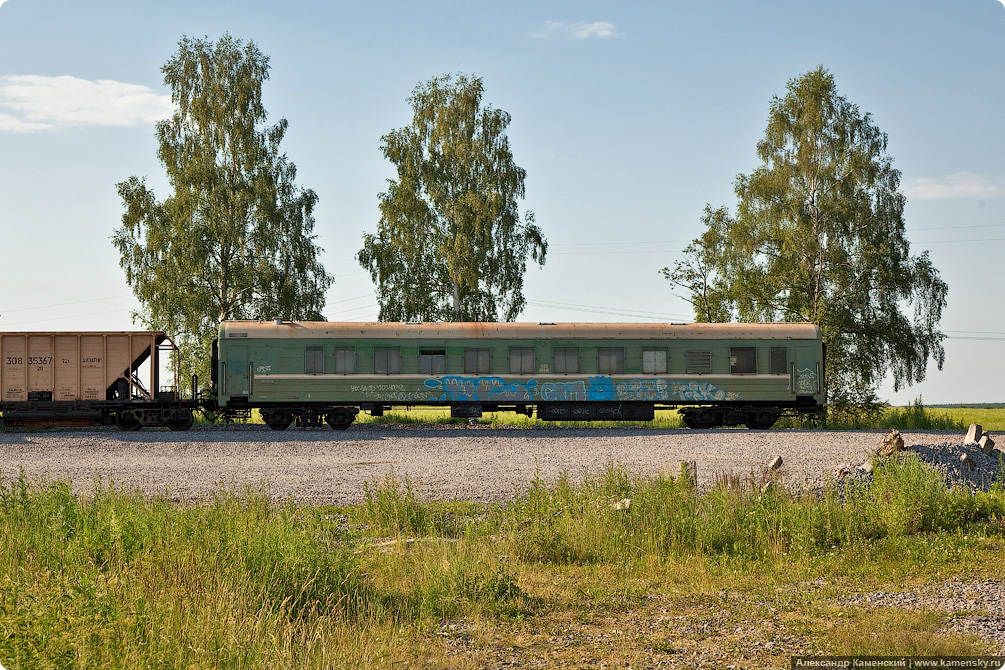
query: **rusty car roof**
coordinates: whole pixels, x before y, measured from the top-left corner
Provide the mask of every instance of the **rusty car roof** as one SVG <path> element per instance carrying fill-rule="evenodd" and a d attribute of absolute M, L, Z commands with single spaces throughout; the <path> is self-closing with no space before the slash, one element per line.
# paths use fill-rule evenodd
<path fill-rule="evenodd" d="M 284 320 L 280 323 L 272 321 L 224 321 L 220 327 L 220 337 L 296 339 L 304 338 L 319 339 L 578 339 L 590 340 L 619 339 L 645 340 L 650 339 L 820 339 L 821 331 L 817 325 L 810 323 L 702 323 L 682 324 L 660 323 L 581 323 L 457 322 L 305 322 Z"/>

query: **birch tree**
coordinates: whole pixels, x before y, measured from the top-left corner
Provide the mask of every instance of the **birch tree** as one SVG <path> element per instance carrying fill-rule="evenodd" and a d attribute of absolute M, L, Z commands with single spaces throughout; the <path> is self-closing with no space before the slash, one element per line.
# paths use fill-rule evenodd
<path fill-rule="evenodd" d="M 483 86 L 481 78 L 447 75 L 417 86 L 409 99 L 413 114 L 411 125 L 392 131 L 382 138 L 381 151 L 395 166 L 398 178 L 388 180 L 388 190 L 379 195 L 381 216 L 376 234 L 365 234 L 357 258 L 376 284 L 381 320 L 402 321 L 512 321 L 524 309 L 523 282 L 528 258 L 543 266 L 547 249 L 547 242 L 529 210 L 521 221 L 517 201 L 525 196 L 525 171 L 515 164 L 506 132 L 511 116 L 502 110 L 482 105 Z"/>
<path fill-rule="evenodd" d="M 165 84 L 171 89 L 175 112 L 171 118 L 157 123 L 158 156 L 174 193 L 160 202 L 142 177 L 133 176 L 116 185 L 126 211 L 113 238 L 128 282 L 142 307 L 133 317 L 151 328 L 167 331 L 181 347 L 183 380 L 192 372 L 208 373 L 209 345 L 220 321 L 228 319 L 267 319 L 280 316 L 295 319 L 321 319 L 326 291 L 333 281 L 323 268 L 313 232 L 316 194 L 295 184 L 296 167 L 279 148 L 288 126 L 286 118 L 266 126 L 267 113 L 262 103 L 262 85 L 269 75 L 269 58 L 254 44 L 225 35 L 214 44 L 206 39 L 181 38 L 177 52 L 162 68 Z"/>
<path fill-rule="evenodd" d="M 733 185 L 739 203 L 734 217 L 724 209 L 705 208 L 704 231 L 673 270 L 664 271 L 678 285 L 689 285 L 696 308 L 709 296 L 712 307 L 695 311 L 697 315 L 716 314 L 716 320 L 771 321 L 810 321 L 820 324 L 827 349 L 827 387 L 831 406 L 851 409 L 876 405 L 876 386 L 890 373 L 895 389 L 924 380 L 930 359 L 941 369 L 945 356 L 939 324 L 948 289 L 926 252 L 911 256 L 904 220 L 905 197 L 900 191 L 900 175 L 887 151 L 888 138 L 860 108 L 838 93 L 833 75 L 821 67 L 788 81 L 786 95 L 772 99 L 765 136 L 756 147 L 761 164 L 751 173 L 738 175 Z M 708 272 L 705 277 L 686 271 L 697 264 Z"/>

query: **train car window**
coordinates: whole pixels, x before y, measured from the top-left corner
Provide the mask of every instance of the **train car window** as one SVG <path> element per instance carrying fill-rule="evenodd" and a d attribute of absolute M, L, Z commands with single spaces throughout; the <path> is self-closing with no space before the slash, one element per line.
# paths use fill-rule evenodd
<path fill-rule="evenodd" d="M 579 372 L 579 348 L 556 348 L 554 351 L 554 372 L 564 374 L 574 374 Z"/>
<path fill-rule="evenodd" d="M 752 347 L 730 347 L 730 374 L 747 374 L 756 373 L 756 348 Z"/>
<path fill-rule="evenodd" d="M 685 370 L 687 374 L 707 374 L 711 373 L 711 365 L 712 353 L 709 351 L 687 351 L 685 354 Z"/>
<path fill-rule="evenodd" d="M 305 354 L 305 372 L 308 374 L 324 374 L 324 351 L 323 347 L 307 347 Z"/>
<path fill-rule="evenodd" d="M 783 347 L 774 347 L 770 349 L 769 360 L 769 374 L 789 374 L 787 357 L 788 349 Z"/>
<path fill-rule="evenodd" d="M 668 372 L 667 361 L 667 351 L 663 349 L 657 350 L 643 350 L 642 355 L 642 372 L 645 374 L 662 374 Z"/>
<path fill-rule="evenodd" d="M 598 372 L 601 374 L 622 374 L 624 371 L 624 349 L 598 349 Z"/>
<path fill-rule="evenodd" d="M 335 372 L 338 374 L 355 374 L 355 369 L 356 355 L 355 349 L 336 349 L 335 354 Z"/>
<path fill-rule="evenodd" d="M 486 349 L 466 349 L 464 356 L 464 372 L 471 374 L 486 374 L 490 373 L 491 359 L 490 350 Z"/>
<path fill-rule="evenodd" d="M 400 374 L 401 366 L 400 351 L 397 349 L 376 349 L 374 352 L 374 372 L 377 374 Z"/>
<path fill-rule="evenodd" d="M 446 366 L 445 350 L 420 350 L 419 359 L 419 373 L 433 375 L 444 374 Z"/>
<path fill-rule="evenodd" d="M 510 364 L 510 374 L 533 374 L 535 371 L 535 364 L 534 349 L 514 348 L 509 350 Z"/>

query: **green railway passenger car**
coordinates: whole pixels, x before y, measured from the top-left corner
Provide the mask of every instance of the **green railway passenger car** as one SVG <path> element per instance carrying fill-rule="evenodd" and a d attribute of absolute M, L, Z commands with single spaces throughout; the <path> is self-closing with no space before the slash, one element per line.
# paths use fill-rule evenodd
<path fill-rule="evenodd" d="M 822 412 L 824 361 L 820 329 L 814 324 L 396 323 L 297 322 L 278 320 L 266 322 L 228 321 L 221 324 L 213 362 L 215 397 L 220 410 L 234 417 L 258 408 L 271 428 L 327 423 L 337 430 L 347 428 L 361 410 L 378 416 L 392 407 L 449 406 L 453 417 L 477 417 L 487 411 L 512 411 L 547 420 L 652 420 L 656 409 L 678 408 L 686 425 L 696 428 L 744 424 L 752 428 L 768 428 L 782 415 L 816 415 Z"/>

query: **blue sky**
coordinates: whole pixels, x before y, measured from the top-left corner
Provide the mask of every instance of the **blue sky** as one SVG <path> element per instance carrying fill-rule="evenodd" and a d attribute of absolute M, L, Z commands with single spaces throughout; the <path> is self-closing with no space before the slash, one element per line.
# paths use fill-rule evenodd
<path fill-rule="evenodd" d="M 950 334 L 944 371 L 931 368 L 926 382 L 894 394 L 888 384 L 881 395 L 894 402 L 1005 402 L 1005 318 L 1001 261 L 1005 247 L 1005 4 L 1002 0 L 626 2 L 388 2 L 130 1 L 2 0 L 0 4 L 0 269 L 0 330 L 128 329 L 136 307 L 109 239 L 122 214 L 114 184 L 134 174 L 146 177 L 162 199 L 168 194 L 156 151 L 152 123 L 171 110 L 159 68 L 174 52 L 180 35 L 253 39 L 272 60 L 264 101 L 272 118 L 290 121 L 284 149 L 298 168 L 298 183 L 318 192 L 317 231 L 327 268 L 337 277 L 324 314 L 334 320 L 373 320 L 378 312 L 369 277 L 353 259 L 364 233 L 377 227 L 377 195 L 394 172 L 379 151 L 380 136 L 409 122 L 408 94 L 420 82 L 451 71 L 482 76 L 487 102 L 512 114 L 509 134 L 516 161 L 527 170 L 526 201 L 551 243 L 546 267 L 527 271 L 525 321 L 633 321 L 690 319 L 691 313 L 659 273 L 699 231 L 703 205 L 734 205 L 733 178 L 756 167 L 755 144 L 764 131 L 770 98 L 784 92 L 786 81 L 821 64 L 833 72 L 839 89 L 885 132 L 909 202 L 905 215 L 914 254 L 927 250 L 951 289 L 942 327 Z"/>

